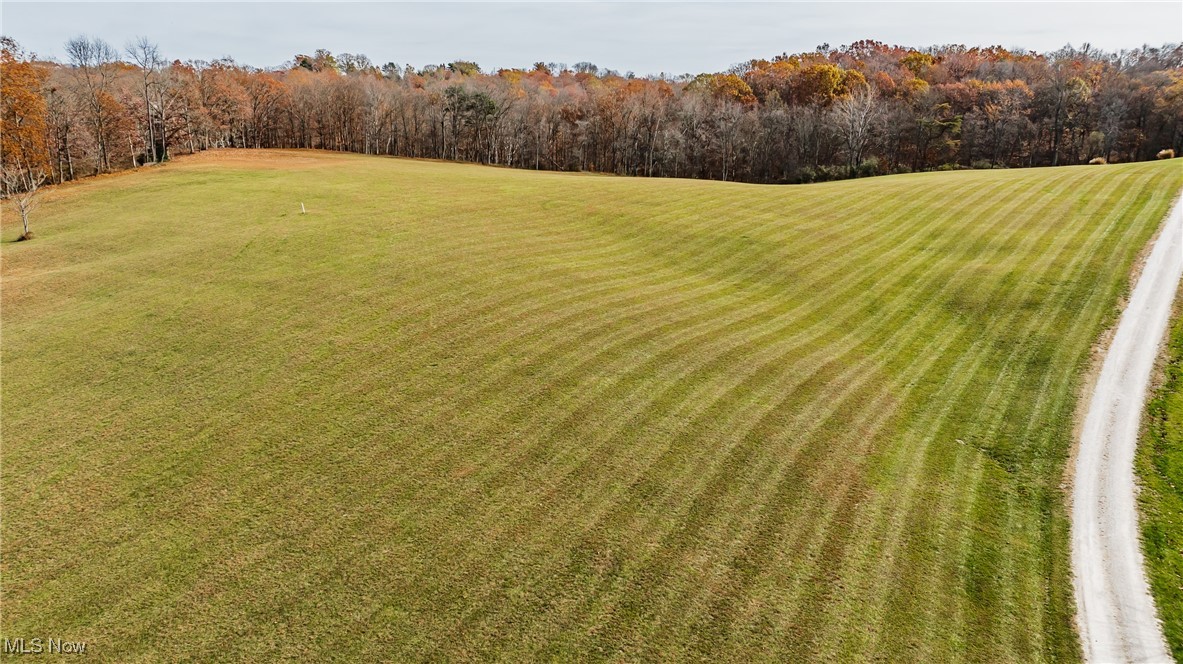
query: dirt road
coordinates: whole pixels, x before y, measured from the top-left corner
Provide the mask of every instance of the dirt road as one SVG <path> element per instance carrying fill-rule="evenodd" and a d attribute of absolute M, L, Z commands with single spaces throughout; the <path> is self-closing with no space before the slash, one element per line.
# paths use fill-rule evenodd
<path fill-rule="evenodd" d="M 1146 577 L 1139 535 L 1133 463 L 1149 382 L 1157 353 L 1166 331 L 1173 300 L 1183 272 L 1183 200 L 1175 204 L 1136 284 L 1106 356 L 1086 416 L 1076 464 L 1072 514 L 1072 553 L 1079 626 L 1087 662 L 1171 662 Z"/>

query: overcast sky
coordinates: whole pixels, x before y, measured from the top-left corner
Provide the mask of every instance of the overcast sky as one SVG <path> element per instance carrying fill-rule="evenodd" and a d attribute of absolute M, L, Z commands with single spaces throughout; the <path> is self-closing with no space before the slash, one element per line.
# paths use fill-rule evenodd
<path fill-rule="evenodd" d="M 461 59 L 477 61 L 484 69 L 527 66 L 536 61 L 574 63 L 587 60 L 607 68 L 644 74 L 718 71 L 752 58 L 809 50 L 825 42 L 835 46 L 865 38 L 917 47 L 950 42 L 1045 51 L 1086 42 L 1108 50 L 1183 41 L 1183 2 L 1030 2 L 712 3 L 656 2 L 648 3 L 552 2 L 533 3 L 245 2 L 196 3 L 4 2 L 0 6 L 0 30 L 40 56 L 61 59 L 64 40 L 79 34 L 98 36 L 120 48 L 138 34 L 155 40 L 169 59 L 213 59 L 232 55 L 237 61 L 261 67 L 275 66 L 318 48 L 368 55 L 377 65 L 391 61 L 419 66 Z"/>

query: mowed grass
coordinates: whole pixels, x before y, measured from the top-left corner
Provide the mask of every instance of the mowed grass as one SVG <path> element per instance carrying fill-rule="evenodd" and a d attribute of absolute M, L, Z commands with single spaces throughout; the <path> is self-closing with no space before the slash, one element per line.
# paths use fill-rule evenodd
<path fill-rule="evenodd" d="M 1183 540 L 1183 296 L 1176 301 L 1175 314 L 1169 335 L 1163 381 L 1149 403 L 1147 423 L 1139 450 L 1136 465 L 1142 489 L 1139 494 L 1144 545 L 1151 586 L 1167 640 L 1176 659 L 1183 661 Z"/>
<path fill-rule="evenodd" d="M 440 660 L 486 659 L 1027 661 L 1077 659 L 1063 486 L 1077 396 L 1094 341 L 1114 319 L 1135 256 L 1147 245 L 1183 182 L 1178 163 L 922 174 L 796 187 L 554 174 L 315 152 L 222 152 L 52 191 L 34 223 L 35 241 L 3 244 L 2 635 L 89 641 L 91 654 L 124 661 L 265 659 Z M 5 215 L 3 238 L 19 234 L 13 215 Z"/>

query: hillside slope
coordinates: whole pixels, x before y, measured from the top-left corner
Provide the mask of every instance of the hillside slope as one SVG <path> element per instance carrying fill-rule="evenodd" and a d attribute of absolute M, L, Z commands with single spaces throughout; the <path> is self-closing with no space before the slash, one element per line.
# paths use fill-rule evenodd
<path fill-rule="evenodd" d="M 216 152 L 130 175 L 98 179 L 51 192 L 33 226 L 36 241 L 3 244 L 2 637 L 51 636 L 89 642 L 97 655 L 123 660 L 295 657 L 513 659 L 582 656 L 609 658 L 1010 660 L 1077 659 L 1062 482 L 1080 377 L 1095 339 L 1114 317 L 1133 259 L 1149 240 L 1183 182 L 1177 162 L 1030 170 L 933 173 L 794 187 L 565 175 L 310 152 Z M 4 239 L 17 235 L 6 214 Z"/>

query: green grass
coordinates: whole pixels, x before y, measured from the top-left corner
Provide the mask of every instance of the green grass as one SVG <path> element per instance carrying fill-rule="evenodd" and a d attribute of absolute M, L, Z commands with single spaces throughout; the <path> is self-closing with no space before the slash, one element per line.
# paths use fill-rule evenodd
<path fill-rule="evenodd" d="M 1183 297 L 1176 302 L 1176 312 L 1168 339 L 1167 356 L 1163 382 L 1149 403 L 1147 425 L 1138 453 L 1136 467 L 1142 489 L 1139 495 L 1144 545 L 1152 590 L 1168 642 L 1176 659 L 1183 662 L 1183 314 Z"/>
<path fill-rule="evenodd" d="M 87 640 L 97 656 L 120 660 L 315 659 L 596 659 L 1017 661 L 1077 659 L 1062 482 L 1080 379 L 1095 339 L 1114 319 L 1133 259 L 1150 239 L 1183 181 L 1176 163 L 920 174 L 797 187 L 567 175 L 323 153 L 218 153 L 132 174 L 81 183 L 50 194 L 33 226 L 35 241 L 3 245 L 2 635 Z M 4 238 L 19 233 L 6 214 Z"/>

